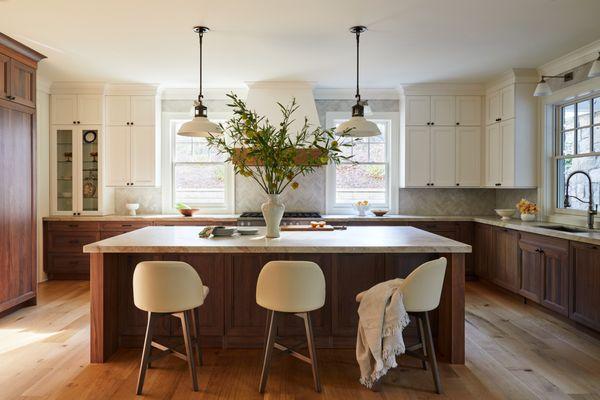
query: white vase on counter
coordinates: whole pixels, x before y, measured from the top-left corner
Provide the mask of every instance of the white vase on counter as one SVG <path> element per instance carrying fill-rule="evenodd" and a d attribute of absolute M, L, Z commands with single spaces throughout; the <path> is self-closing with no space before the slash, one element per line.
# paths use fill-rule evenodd
<path fill-rule="evenodd" d="M 521 216 L 521 220 L 526 222 L 530 222 L 535 221 L 536 217 L 536 215 L 534 214 L 528 214 L 522 213 Z"/>
<path fill-rule="evenodd" d="M 268 200 L 260 206 L 266 223 L 266 237 L 271 238 L 276 238 L 280 237 L 280 225 L 284 212 L 285 206 L 280 202 L 280 198 L 279 194 L 268 194 Z"/>

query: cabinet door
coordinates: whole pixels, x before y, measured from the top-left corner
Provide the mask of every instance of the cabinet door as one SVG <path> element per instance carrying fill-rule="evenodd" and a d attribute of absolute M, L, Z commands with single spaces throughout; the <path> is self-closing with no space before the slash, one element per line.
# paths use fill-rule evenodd
<path fill-rule="evenodd" d="M 455 165 L 456 167 L 455 152 L 455 127 L 433 127 L 430 134 L 431 140 L 431 181 L 436 186 L 455 186 L 456 182 Z"/>
<path fill-rule="evenodd" d="M 155 96 L 131 96 L 131 122 L 136 126 L 154 126 L 156 121 L 155 110 Z"/>
<path fill-rule="evenodd" d="M 543 274 L 542 293 L 542 304 L 546 307 L 554 311 L 568 316 L 568 300 L 569 278 L 569 259 L 568 242 L 560 240 L 564 244 L 560 247 L 543 246 L 543 251 L 542 270 Z"/>
<path fill-rule="evenodd" d="M 519 292 L 520 284 L 519 263 L 518 232 L 503 228 L 493 228 L 493 256 L 492 281 L 502 287 L 515 293 Z"/>
<path fill-rule="evenodd" d="M 500 101 L 501 107 L 501 111 L 500 116 L 501 120 L 505 120 L 509 119 L 514 118 L 515 114 L 514 115 L 515 101 L 515 89 L 514 85 L 509 85 L 501 90 L 500 93 L 501 100 Z"/>
<path fill-rule="evenodd" d="M 474 268 L 476 276 L 485 279 L 491 279 L 491 270 L 492 266 L 491 262 L 492 258 L 492 227 L 488 225 L 477 223 L 474 229 L 474 242 L 473 247 L 475 267 Z"/>
<path fill-rule="evenodd" d="M 0 98 L 4 99 L 8 98 L 10 90 L 10 58 L 0 53 Z"/>
<path fill-rule="evenodd" d="M 481 126 L 481 96 L 456 96 L 456 123 L 460 126 Z"/>
<path fill-rule="evenodd" d="M 75 211 L 76 207 L 74 203 L 76 196 L 76 191 L 75 184 L 77 171 L 75 167 L 76 163 L 75 154 L 75 129 L 72 125 L 60 126 L 53 125 L 51 136 L 51 148 L 52 188 L 52 209 L 53 213 L 62 214 L 71 214 Z"/>
<path fill-rule="evenodd" d="M 99 197 L 100 193 L 99 180 L 99 164 L 98 160 L 99 150 L 99 144 L 101 140 L 102 131 L 95 125 L 78 127 L 78 145 L 80 153 L 78 166 L 80 167 L 78 187 L 78 193 L 77 198 L 79 206 L 77 211 L 83 215 L 88 214 L 96 214 L 100 210 Z"/>
<path fill-rule="evenodd" d="M 430 129 L 426 127 L 406 127 L 406 186 L 426 187 L 431 182 L 430 177 L 431 158 L 430 155 L 431 148 Z"/>
<path fill-rule="evenodd" d="M 430 113 L 430 96 L 406 96 L 406 107 L 405 111 L 406 119 L 406 125 L 426 125 L 431 122 Z"/>
<path fill-rule="evenodd" d="M 20 104 L 31 107 L 35 107 L 36 93 L 36 78 L 35 69 L 13 59 L 10 60 L 10 79 L 11 85 L 10 94 L 13 98 L 13 101 Z"/>
<path fill-rule="evenodd" d="M 106 121 L 107 125 L 112 126 L 127 126 L 130 121 L 131 123 L 131 107 L 130 96 L 106 96 Z"/>
<path fill-rule="evenodd" d="M 480 163 L 481 155 L 481 131 L 479 127 L 458 127 L 456 130 L 456 185 L 462 187 L 476 187 L 481 185 L 481 167 Z"/>
<path fill-rule="evenodd" d="M 126 186 L 130 181 L 130 127 L 125 127 L 111 126 L 106 128 L 105 155 L 105 162 L 104 162 L 107 186 Z"/>
<path fill-rule="evenodd" d="M 500 91 L 490 92 L 486 97 L 486 124 L 492 124 L 499 121 L 501 117 L 501 95 Z"/>
<path fill-rule="evenodd" d="M 434 125 L 453 126 L 456 124 L 455 107 L 455 96 L 431 96 L 431 120 Z"/>
<path fill-rule="evenodd" d="M 51 106 L 52 124 L 59 125 L 72 125 L 76 123 L 77 117 L 77 95 L 51 95 Z"/>
<path fill-rule="evenodd" d="M 155 183 L 155 158 L 155 127 L 135 126 L 131 128 L 131 147 L 130 151 L 131 163 L 131 183 L 136 186 L 153 186 Z"/>
<path fill-rule="evenodd" d="M 600 247 L 581 243 L 571 242 L 571 263 L 570 310 L 569 314 L 570 318 L 591 328 L 596 330 L 600 330 L 600 295 Z"/>
<path fill-rule="evenodd" d="M 103 97 L 99 95 L 77 95 L 77 120 L 79 124 L 92 125 L 101 125 L 103 122 Z"/>
<path fill-rule="evenodd" d="M 515 182 L 515 142 L 514 119 L 511 120 L 503 121 L 499 124 L 502 152 L 501 150 L 501 186 L 514 186 Z"/>
<path fill-rule="evenodd" d="M 486 169 L 486 186 L 496 187 L 500 185 L 502 178 L 502 143 L 499 124 L 495 123 L 486 127 L 486 158 L 487 162 Z"/>
<path fill-rule="evenodd" d="M 519 243 L 521 258 L 521 275 L 519 293 L 523 296 L 538 303 L 541 303 L 542 285 L 542 251 L 538 244 L 521 240 Z"/>

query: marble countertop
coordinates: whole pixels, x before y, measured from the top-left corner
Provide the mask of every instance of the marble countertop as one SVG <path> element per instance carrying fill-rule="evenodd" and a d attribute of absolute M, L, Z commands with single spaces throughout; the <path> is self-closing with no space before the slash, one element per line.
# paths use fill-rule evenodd
<path fill-rule="evenodd" d="M 236 253 L 471 253 L 471 246 L 412 227 L 402 226 L 350 227 L 346 230 L 324 231 L 315 232 L 311 231 L 281 231 L 281 237 L 276 239 L 267 239 L 264 235 L 264 228 L 259 228 L 259 235 L 245 236 L 199 238 L 199 227 L 167 227 L 151 226 L 84 246 L 84 253 L 213 253 L 217 252 Z"/>

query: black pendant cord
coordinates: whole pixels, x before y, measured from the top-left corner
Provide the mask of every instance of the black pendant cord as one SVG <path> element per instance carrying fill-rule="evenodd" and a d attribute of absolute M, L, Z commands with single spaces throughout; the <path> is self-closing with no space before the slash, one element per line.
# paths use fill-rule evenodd
<path fill-rule="evenodd" d="M 360 60 L 359 56 L 360 34 L 360 30 L 356 30 L 356 45 L 357 49 L 356 54 L 356 92 L 355 97 L 358 103 L 361 99 L 359 91 L 359 81 L 360 71 L 359 60 Z"/>
<path fill-rule="evenodd" d="M 203 33 L 204 33 L 202 29 L 198 29 L 199 39 L 199 88 L 199 92 L 198 101 L 201 102 L 203 98 L 202 83 L 203 78 L 202 75 L 203 66 L 202 64 L 203 58 L 202 60 L 203 46 L 202 48 L 203 42 Z"/>

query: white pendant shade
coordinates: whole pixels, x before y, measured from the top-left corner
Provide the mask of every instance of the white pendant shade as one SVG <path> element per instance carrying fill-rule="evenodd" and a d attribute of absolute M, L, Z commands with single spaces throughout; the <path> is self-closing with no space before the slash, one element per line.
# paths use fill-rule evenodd
<path fill-rule="evenodd" d="M 354 116 L 349 120 L 339 125 L 336 129 L 335 133 L 339 135 L 343 135 L 351 137 L 371 137 L 381 135 L 381 133 L 377 125 L 373 122 L 367 120 L 361 116 Z M 349 132 L 345 133 L 344 132 L 349 129 L 351 129 Z"/>
<path fill-rule="evenodd" d="M 589 78 L 600 77 L 600 56 L 599 59 L 597 59 L 593 62 L 590 70 L 588 74 L 588 76 Z"/>
<path fill-rule="evenodd" d="M 207 119 L 206 117 L 201 116 L 199 117 L 194 117 L 192 120 L 185 123 L 181 126 L 177 134 L 181 136 L 194 137 L 208 137 L 214 135 L 218 135 L 222 134 L 222 131 L 218 124 L 216 124 Z"/>
<path fill-rule="evenodd" d="M 536 87 L 533 95 L 537 97 L 546 96 L 547 96 L 553 93 L 549 85 L 543 80 L 538 83 Z"/>

